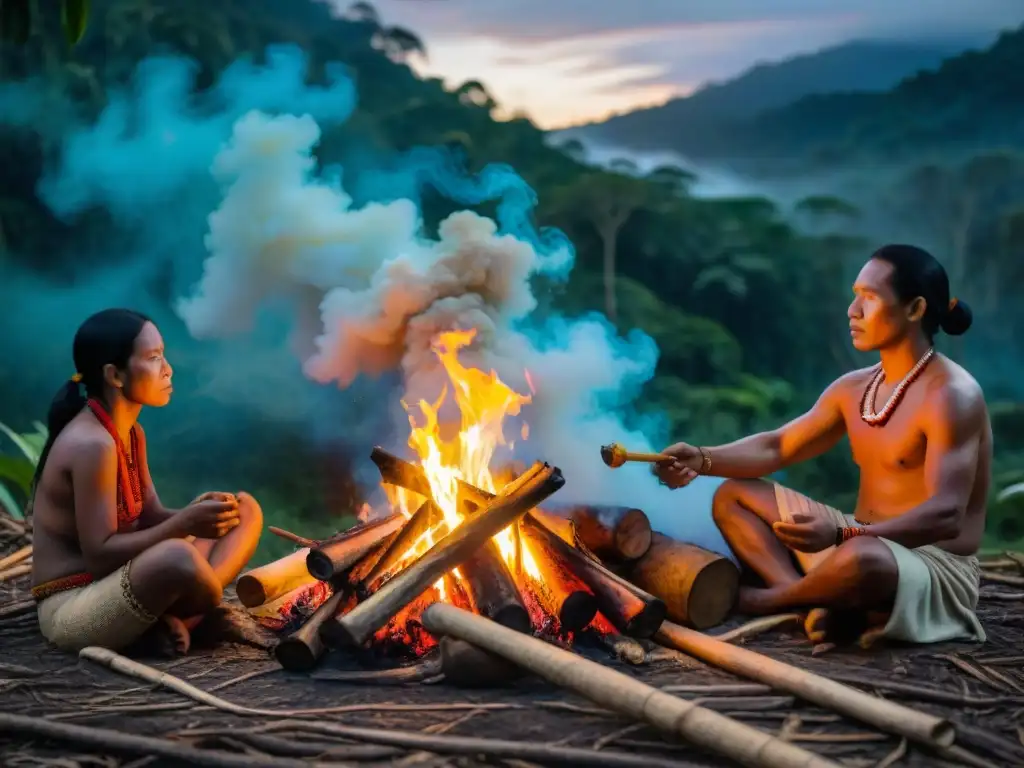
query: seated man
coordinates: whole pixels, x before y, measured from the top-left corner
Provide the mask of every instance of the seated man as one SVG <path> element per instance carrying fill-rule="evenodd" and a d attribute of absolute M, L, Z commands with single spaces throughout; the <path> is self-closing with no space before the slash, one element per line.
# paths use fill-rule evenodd
<path fill-rule="evenodd" d="M 222 589 L 233 581 L 255 551 L 262 527 L 261 509 L 249 494 L 207 493 L 179 512 L 161 505 L 149 473 L 145 435 L 137 420 L 143 405 L 162 407 L 170 401 L 172 370 L 165 356 L 163 340 L 155 325 L 140 313 L 114 308 L 93 315 L 78 328 L 72 347 L 77 372 L 58 392 L 48 414 L 49 435 L 35 474 L 33 500 L 33 590 L 42 634 L 59 648 L 72 651 L 92 644 L 116 650 L 129 646 L 152 629 L 169 633 L 178 653 L 188 652 L 191 628 L 221 601 Z"/>
<path fill-rule="evenodd" d="M 681 442 L 665 450 L 675 458 L 654 468 L 664 484 L 680 488 L 700 473 L 729 478 L 717 491 L 713 506 L 714 519 L 739 560 L 763 581 L 764 587 L 741 587 L 738 609 L 746 614 L 765 614 L 807 607 L 807 632 L 816 643 L 841 625 L 830 618 L 857 618 L 877 636 L 924 644 L 954 639 L 984 641 L 986 635 L 976 616 L 980 571 L 976 555 L 984 531 L 993 437 L 980 385 L 960 366 L 932 350 L 933 337 L 940 328 L 950 334 L 963 334 L 971 324 L 970 308 L 950 297 L 947 274 L 933 257 L 915 246 L 889 245 L 876 252 L 858 274 L 848 315 L 853 345 L 860 351 L 879 351 L 880 365 L 846 374 L 829 386 L 809 412 L 779 429 L 717 447 L 699 448 Z M 829 450 L 846 434 L 861 475 L 855 514 L 847 515 L 780 485 L 758 479 Z"/>

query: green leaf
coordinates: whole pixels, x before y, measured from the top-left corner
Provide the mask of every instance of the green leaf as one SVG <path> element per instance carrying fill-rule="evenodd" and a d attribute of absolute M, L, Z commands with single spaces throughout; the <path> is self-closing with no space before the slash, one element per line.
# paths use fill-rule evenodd
<path fill-rule="evenodd" d="M 34 465 L 39 461 L 42 446 L 40 445 L 38 450 L 36 449 L 32 435 L 24 436 L 15 432 L 5 424 L 0 421 L 0 431 L 6 434 L 9 438 L 19 449 L 25 457 Z"/>
<path fill-rule="evenodd" d="M 8 488 L 0 482 L 0 508 L 6 509 L 9 514 L 16 519 L 20 520 L 25 519 L 20 506 Z"/>
<path fill-rule="evenodd" d="M 24 458 L 0 455 L 0 481 L 7 481 L 15 486 L 27 497 L 31 491 L 31 485 L 35 470 L 35 466 Z"/>
<path fill-rule="evenodd" d="M 30 38 L 32 18 L 30 0 L 1 0 L 0 5 L 0 34 L 6 39 L 18 45 L 25 45 Z"/>
<path fill-rule="evenodd" d="M 89 14 L 89 0 L 62 0 L 62 27 L 67 41 L 70 46 L 78 45 L 85 33 Z"/>

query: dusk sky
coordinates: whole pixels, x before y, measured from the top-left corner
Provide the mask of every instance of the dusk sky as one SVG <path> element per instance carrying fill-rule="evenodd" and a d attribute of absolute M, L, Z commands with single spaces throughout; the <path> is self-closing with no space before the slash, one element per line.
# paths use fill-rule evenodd
<path fill-rule="evenodd" d="M 418 72 L 443 77 L 452 86 L 469 79 L 481 80 L 506 112 L 523 111 L 544 128 L 560 127 L 655 103 L 687 93 L 703 83 L 730 78 L 753 65 L 863 37 L 915 38 L 964 35 L 973 38 L 1024 22 L 1021 0 L 716 0 L 396 0 L 374 1 L 384 23 L 405 26 L 423 37 L 430 58 L 412 63 Z M 334 0 L 343 9 L 349 2 Z"/>

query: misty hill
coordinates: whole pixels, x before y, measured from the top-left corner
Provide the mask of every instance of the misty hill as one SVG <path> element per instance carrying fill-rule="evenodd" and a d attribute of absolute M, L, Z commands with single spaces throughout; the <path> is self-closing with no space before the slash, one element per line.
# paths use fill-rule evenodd
<path fill-rule="evenodd" d="M 946 59 L 970 46 L 962 41 L 923 42 L 856 41 L 776 62 L 759 64 L 734 79 L 704 86 L 689 97 L 674 99 L 662 106 L 635 111 L 581 128 L 579 135 L 637 149 L 677 149 L 685 151 L 692 145 L 699 146 L 713 139 L 722 125 L 750 118 L 764 111 L 785 106 L 807 96 L 837 92 L 880 92 L 888 90 L 913 73 L 938 66 Z"/>
<path fill-rule="evenodd" d="M 911 75 L 886 92 L 846 91 L 805 96 L 788 105 L 764 110 L 752 116 L 724 119 L 666 137 L 662 147 L 677 150 L 695 158 L 738 163 L 756 161 L 764 165 L 811 160 L 828 165 L 874 160 L 887 162 L 910 160 L 936 152 L 969 151 L 989 146 L 1024 146 L 1024 39 L 1024 26 L 1002 33 L 989 48 L 967 51 L 944 60 L 939 66 Z"/>

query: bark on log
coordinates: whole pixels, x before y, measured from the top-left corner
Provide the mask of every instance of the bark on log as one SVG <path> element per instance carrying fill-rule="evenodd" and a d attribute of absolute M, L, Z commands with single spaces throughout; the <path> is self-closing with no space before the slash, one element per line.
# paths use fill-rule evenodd
<path fill-rule="evenodd" d="M 723 556 L 655 532 L 648 552 L 630 568 L 629 577 L 634 584 L 664 601 L 671 620 L 700 630 L 718 625 L 725 619 L 735 603 L 738 591 L 740 572 L 730 560 Z"/>
<path fill-rule="evenodd" d="M 665 621 L 654 640 L 663 645 L 681 651 L 714 666 L 794 695 L 824 708 L 871 725 L 883 731 L 904 737 L 911 741 L 931 746 L 948 747 L 955 741 L 955 728 L 950 722 L 866 693 L 747 649 L 716 640 L 702 633 Z"/>
<path fill-rule="evenodd" d="M 284 639 L 274 648 L 274 655 L 283 668 L 289 671 L 308 671 L 314 668 L 325 651 L 325 646 L 320 635 L 321 628 L 327 621 L 335 616 L 350 593 L 345 589 L 337 589 L 325 602 L 321 604 L 300 628 Z"/>
<path fill-rule="evenodd" d="M 447 571 L 460 565 L 485 542 L 564 485 L 564 480 L 559 470 L 539 462 L 533 468 L 507 487 L 508 493 L 504 493 L 487 508 L 455 529 L 414 563 L 400 572 L 379 590 L 337 622 L 338 626 L 346 636 L 346 645 L 361 646 L 372 634 L 383 626 L 399 611 L 415 599 Z"/>
<path fill-rule="evenodd" d="M 658 729 L 745 765 L 760 768 L 838 768 L 836 763 L 768 734 L 685 700 L 662 692 L 633 678 L 538 639 L 512 631 L 484 618 L 444 603 L 434 603 L 425 610 L 422 618 L 427 629 L 437 636 L 456 637 L 503 657 L 519 666 L 591 700 L 600 706 L 650 724 Z"/>
<path fill-rule="evenodd" d="M 464 584 L 476 608 L 477 612 L 503 625 L 521 632 L 530 632 L 531 620 L 522 600 L 519 590 L 493 539 L 488 539 L 459 567 Z"/>
<path fill-rule="evenodd" d="M 546 507 L 544 511 L 566 518 L 574 523 L 576 534 L 581 542 L 592 552 L 602 560 L 621 563 L 633 561 L 642 557 L 651 546 L 652 532 L 650 521 L 642 510 L 625 506 L 593 505 L 578 504 L 562 505 L 553 504 Z"/>
<path fill-rule="evenodd" d="M 309 571 L 305 563 L 310 549 L 305 547 L 282 558 L 247 572 L 239 577 L 236 586 L 237 596 L 244 607 L 253 608 L 272 601 L 294 589 L 317 580 Z"/>
<path fill-rule="evenodd" d="M 532 514 L 523 519 L 524 530 L 530 530 L 540 537 L 546 537 L 549 546 L 561 555 L 571 571 L 587 585 L 596 597 L 599 610 L 625 635 L 642 638 L 651 637 L 664 620 L 667 610 L 663 601 L 615 574 L 577 549 L 570 546 L 543 525 Z"/>
<path fill-rule="evenodd" d="M 597 598 L 574 571 L 561 552 L 550 543 L 550 536 L 539 533 L 536 528 L 520 522 L 520 530 L 529 550 L 534 556 L 543 572 L 543 582 L 530 581 L 529 586 L 546 612 L 558 619 L 561 630 L 568 632 L 582 631 L 594 618 L 598 609 Z"/>
<path fill-rule="evenodd" d="M 442 637 L 439 642 L 441 663 L 441 669 L 447 682 L 462 688 L 479 688 L 500 687 L 524 676 L 524 672 L 521 668 L 505 659 L 460 639 L 452 637 Z"/>
<path fill-rule="evenodd" d="M 363 580 L 371 592 L 378 586 L 376 582 L 387 575 L 388 571 L 399 563 L 411 547 L 417 543 L 427 532 L 432 530 L 444 521 L 443 511 L 429 497 L 406 522 L 383 554 Z"/>
<path fill-rule="evenodd" d="M 377 446 L 372 449 L 370 456 L 371 460 L 377 467 L 384 483 L 407 489 L 428 498 L 432 498 L 432 492 L 428 481 L 421 467 L 411 462 L 405 460 Z"/>
<path fill-rule="evenodd" d="M 331 581 L 358 562 L 387 536 L 401 528 L 406 523 L 406 518 L 398 512 L 383 519 L 361 527 L 351 535 L 339 537 L 310 550 L 307 556 L 306 565 L 310 574 L 322 581 Z"/>

